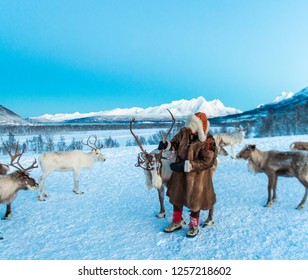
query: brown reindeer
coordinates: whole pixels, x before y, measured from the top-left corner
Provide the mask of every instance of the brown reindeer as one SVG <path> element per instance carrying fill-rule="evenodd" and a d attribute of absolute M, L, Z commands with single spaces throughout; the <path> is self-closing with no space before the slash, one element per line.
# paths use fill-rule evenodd
<path fill-rule="evenodd" d="M 28 171 L 34 168 L 38 167 L 35 160 L 31 166 L 24 168 L 19 162 L 22 155 L 24 154 L 26 147 L 24 144 L 23 149 L 20 153 L 17 144 L 14 148 L 16 154 L 12 154 L 12 150 L 13 146 L 8 147 L 4 145 L 5 150 L 7 151 L 11 158 L 11 163 L 9 164 L 18 170 L 8 175 L 0 176 L 0 203 L 6 204 L 6 212 L 3 219 L 8 219 L 11 214 L 11 206 L 12 200 L 14 200 L 19 190 L 34 190 L 38 188 L 38 185 L 34 179 L 30 177 Z"/>
<path fill-rule="evenodd" d="M 277 201 L 276 192 L 276 188 L 278 176 L 291 177 L 295 177 L 304 185 L 305 189 L 305 193 L 301 201 L 297 207 L 297 209 L 303 209 L 308 195 L 308 152 L 296 151 L 276 151 L 272 150 L 268 151 L 262 151 L 257 149 L 255 145 L 247 145 L 237 154 L 237 158 L 242 159 L 248 160 L 248 165 L 251 170 L 256 173 L 262 172 L 266 174 L 268 178 L 268 199 L 265 207 L 270 207 L 272 203 Z M 271 192 L 273 189 L 273 194 L 271 198 Z"/>
<path fill-rule="evenodd" d="M 308 151 L 308 142 L 294 142 L 290 145 L 290 149 L 293 150 L 303 150 Z"/>

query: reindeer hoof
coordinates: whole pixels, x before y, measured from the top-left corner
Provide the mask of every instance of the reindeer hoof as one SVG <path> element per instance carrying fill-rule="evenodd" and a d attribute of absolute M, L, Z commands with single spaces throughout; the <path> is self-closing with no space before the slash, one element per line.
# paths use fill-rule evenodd
<path fill-rule="evenodd" d="M 204 221 L 201 225 L 201 227 L 211 226 L 214 225 L 214 220 L 206 221 L 208 220 Z"/>
<path fill-rule="evenodd" d="M 84 194 L 84 192 L 77 191 L 73 190 L 73 192 L 79 195 L 80 194 Z"/>
<path fill-rule="evenodd" d="M 166 213 L 163 213 L 161 212 L 155 215 L 157 216 L 155 217 L 160 218 L 165 218 L 166 217 Z"/>
<path fill-rule="evenodd" d="M 10 214 L 6 216 L 5 215 L 2 219 L 1 217 L 1 220 L 8 220 L 11 216 L 11 214 Z"/>
<path fill-rule="evenodd" d="M 47 201 L 45 199 L 39 196 L 38 199 L 40 201 Z"/>
<path fill-rule="evenodd" d="M 295 208 L 298 210 L 300 210 L 304 209 L 304 206 L 303 205 L 299 205 Z"/>
<path fill-rule="evenodd" d="M 267 203 L 267 204 L 263 206 L 269 208 L 272 206 L 272 203 Z"/>

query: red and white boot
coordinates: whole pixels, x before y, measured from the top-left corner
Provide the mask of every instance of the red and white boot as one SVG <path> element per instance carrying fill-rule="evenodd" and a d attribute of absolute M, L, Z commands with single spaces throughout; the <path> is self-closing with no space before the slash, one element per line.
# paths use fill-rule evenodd
<path fill-rule="evenodd" d="M 173 214 L 173 219 L 171 223 L 164 229 L 164 232 L 170 233 L 172 232 L 180 229 L 186 224 L 183 218 L 182 217 L 182 211 L 174 211 Z"/>
<path fill-rule="evenodd" d="M 195 218 L 191 216 L 190 217 L 189 229 L 186 235 L 188 237 L 194 237 L 199 233 L 199 229 L 198 225 L 199 221 L 199 217 Z"/>

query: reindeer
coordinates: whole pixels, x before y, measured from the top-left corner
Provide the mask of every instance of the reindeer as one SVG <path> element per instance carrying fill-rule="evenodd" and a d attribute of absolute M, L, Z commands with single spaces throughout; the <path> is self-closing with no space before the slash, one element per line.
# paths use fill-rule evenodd
<path fill-rule="evenodd" d="M 61 152 L 47 152 L 43 154 L 39 157 L 39 162 L 42 170 L 42 174 L 39 180 L 39 200 L 46 200 L 42 197 L 47 197 L 48 195 L 45 188 L 45 180 L 52 172 L 57 171 L 64 172 L 69 171 L 73 171 L 74 183 L 74 187 L 73 191 L 77 194 L 82 194 L 84 193 L 79 191 L 79 174 L 82 169 L 92 168 L 95 162 L 99 161 L 100 162 L 106 160 L 105 156 L 100 152 L 104 145 L 97 146 L 97 137 L 93 134 L 94 142 L 90 140 L 91 136 L 89 136 L 85 144 L 82 140 L 82 144 L 86 145 L 91 148 L 91 151 L 87 153 L 77 150 Z"/>
<path fill-rule="evenodd" d="M 24 144 L 23 150 L 19 153 L 18 142 L 15 147 L 15 154 L 12 154 L 12 150 L 13 146 L 12 145 L 8 148 L 5 144 L 3 144 L 5 149 L 10 156 L 11 157 L 11 161 L 10 165 L 16 168 L 18 170 L 8 175 L 0 176 L 0 203 L 6 204 L 6 212 L 3 219 L 8 219 L 11 215 L 11 203 L 15 198 L 19 190 L 34 190 L 38 188 L 38 185 L 34 179 L 30 177 L 28 171 L 39 166 L 36 165 L 36 158 L 30 167 L 24 168 L 19 162 L 22 155 L 24 154 L 26 147 Z"/>
<path fill-rule="evenodd" d="M 159 218 L 165 218 L 166 214 L 164 203 L 164 187 L 167 187 L 167 183 L 172 175 L 172 171 L 169 164 L 175 162 L 176 158 L 176 153 L 172 151 L 154 149 L 149 153 L 143 148 L 138 136 L 136 136 L 132 129 L 132 125 L 136 118 L 132 118 L 130 122 L 130 131 L 137 143 L 141 151 L 138 156 L 136 167 L 140 167 L 144 170 L 144 174 L 146 178 L 146 184 L 149 190 L 153 187 L 157 188 L 159 198 L 160 206 L 160 212 L 155 216 Z M 167 109 L 172 117 L 172 124 L 170 128 L 166 134 L 163 138 L 163 142 L 165 142 L 171 131 L 175 122 L 175 119 L 172 113 Z"/>
<path fill-rule="evenodd" d="M 237 158 L 242 159 L 248 160 L 248 165 L 251 170 L 255 173 L 265 173 L 268 178 L 268 199 L 265 207 L 270 207 L 272 203 L 277 201 L 276 192 L 276 188 L 278 176 L 291 177 L 295 177 L 304 185 L 305 189 L 305 193 L 302 200 L 299 204 L 296 209 L 303 209 L 308 195 L 308 152 L 296 151 L 286 151 L 286 152 L 270 150 L 264 152 L 258 149 L 257 149 L 255 145 L 247 145 L 237 154 Z M 273 189 L 273 195 L 271 198 L 271 192 Z"/>
<path fill-rule="evenodd" d="M 294 142 L 290 145 L 290 149 L 293 150 L 303 150 L 308 151 L 308 142 Z"/>
<path fill-rule="evenodd" d="M 0 175 L 6 175 L 10 169 L 8 165 L 4 164 L 0 164 Z"/>
<path fill-rule="evenodd" d="M 236 130 L 230 133 L 221 133 L 214 135 L 213 136 L 216 142 L 219 154 L 228 155 L 227 151 L 222 147 L 227 146 L 231 146 L 231 158 L 235 158 L 234 152 L 236 144 L 241 144 L 243 141 L 245 137 L 247 130 L 248 129 L 244 129 L 240 126 L 241 127 L 236 127 Z"/>
<path fill-rule="evenodd" d="M 136 163 L 135 166 L 144 169 L 144 174 L 146 178 L 146 184 L 150 190 L 153 186 L 157 189 L 159 198 L 160 206 L 160 212 L 155 216 L 159 218 L 164 218 L 166 214 L 164 203 L 164 190 L 167 186 L 168 182 L 171 177 L 172 173 L 170 166 L 171 163 L 175 162 L 176 158 L 176 152 L 168 150 L 161 150 L 155 149 L 149 153 L 143 148 L 141 143 L 137 136 L 133 133 L 132 128 L 132 123 L 136 120 L 133 118 L 130 122 L 130 130 L 136 141 L 141 151 L 138 155 L 137 165 Z M 214 209 L 213 208 L 209 210 L 208 217 L 202 226 L 209 226 L 213 224 L 213 218 L 212 218 Z M 161 141 L 165 142 L 171 131 L 175 122 L 175 119 L 170 111 L 167 108 L 172 118 L 172 124 L 170 128 L 166 134 Z M 212 177 L 217 167 L 218 159 L 216 159 L 214 164 L 211 169 L 211 175 Z"/>

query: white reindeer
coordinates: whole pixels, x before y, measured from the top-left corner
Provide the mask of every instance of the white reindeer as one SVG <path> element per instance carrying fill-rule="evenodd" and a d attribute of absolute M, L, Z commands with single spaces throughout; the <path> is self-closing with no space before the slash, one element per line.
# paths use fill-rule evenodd
<path fill-rule="evenodd" d="M 83 194 L 79 190 L 79 174 L 82 169 L 92 168 L 95 162 L 100 161 L 105 161 L 106 159 L 104 155 L 102 154 L 101 149 L 103 145 L 99 147 L 96 146 L 97 138 L 98 137 L 94 136 L 94 142 L 89 141 L 91 136 L 87 139 L 87 143 L 81 142 L 85 145 L 89 146 L 92 150 L 87 153 L 77 150 L 61 152 L 47 152 L 43 154 L 39 157 L 39 162 L 42 170 L 42 174 L 39 180 L 39 200 L 44 200 L 43 197 L 47 197 L 48 195 L 44 184 L 45 180 L 52 172 L 57 171 L 64 172 L 69 171 L 73 171 L 74 183 L 74 187 L 73 191 L 77 194 Z"/>
<path fill-rule="evenodd" d="M 18 144 L 14 147 L 15 151 L 14 156 L 12 153 L 12 144 L 9 149 L 4 143 L 5 149 L 11 157 L 11 166 L 15 167 L 18 170 L 8 175 L 0 176 L 0 203 L 6 204 L 6 212 L 3 219 L 8 219 L 11 215 L 11 202 L 16 198 L 18 190 L 34 190 L 38 188 L 38 185 L 34 179 L 30 177 L 28 171 L 34 168 L 38 167 L 35 160 L 31 166 L 25 168 L 18 162 L 25 151 L 26 147 L 25 144 L 21 153 L 20 153 L 18 149 Z M 6 164 L 6 171 L 8 167 Z"/>
<path fill-rule="evenodd" d="M 143 148 L 141 143 L 139 139 L 132 130 L 132 123 L 136 120 L 133 118 L 130 122 L 130 131 L 135 139 L 141 151 L 138 155 L 138 163 L 134 166 L 144 168 L 144 173 L 146 180 L 146 185 L 149 190 L 153 187 L 157 189 L 159 198 L 160 206 L 160 212 L 155 216 L 159 218 L 165 218 L 166 214 L 164 203 L 164 188 L 167 187 L 167 183 L 172 175 L 172 171 L 170 167 L 170 163 L 175 162 L 176 158 L 176 153 L 171 151 L 166 151 L 155 149 L 149 153 Z M 171 127 L 163 138 L 163 141 L 166 141 L 166 139 L 169 135 L 173 127 L 175 120 L 171 112 L 168 110 L 172 117 L 172 123 Z"/>
<path fill-rule="evenodd" d="M 223 147 L 226 146 L 231 146 L 231 158 L 235 158 L 234 152 L 235 150 L 235 146 L 242 143 L 245 137 L 247 130 L 248 129 L 244 129 L 241 127 L 237 127 L 236 130 L 230 133 L 221 133 L 214 135 L 213 136 L 215 140 L 217 148 L 218 148 L 218 152 L 224 154 L 222 155 L 226 155 L 228 154 Z"/>

